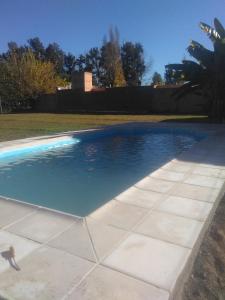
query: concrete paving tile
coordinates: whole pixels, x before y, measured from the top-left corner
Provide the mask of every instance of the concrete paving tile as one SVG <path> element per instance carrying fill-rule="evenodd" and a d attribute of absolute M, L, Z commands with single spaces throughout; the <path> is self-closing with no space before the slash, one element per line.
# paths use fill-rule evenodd
<path fill-rule="evenodd" d="M 88 217 L 88 218 L 81 220 L 81 219 L 74 224 L 70 228 L 54 239 L 49 242 L 48 241 L 48 245 L 55 248 L 63 250 L 69 253 L 95 262 L 100 259 L 110 251 L 127 233 L 126 231 L 104 224 L 92 218 Z"/>
<path fill-rule="evenodd" d="M 30 255 L 21 261 L 21 272 L 14 272 L 10 270 L 0 274 L 0 294 L 8 299 L 21 300 L 29 300 L 33 299 L 37 300 L 60 299 L 64 296 L 73 285 L 77 284 L 88 271 L 90 271 L 94 264 L 90 262 L 62 251 L 48 247 L 41 247 Z"/>
<path fill-rule="evenodd" d="M 104 223 L 112 225 L 122 229 L 129 230 L 135 225 L 137 224 L 142 217 L 146 214 L 147 214 L 148 210 L 143 208 L 125 204 L 119 201 L 112 200 L 89 215 L 91 217 Z"/>
<path fill-rule="evenodd" d="M 192 184 L 195 185 L 204 186 L 212 188 L 222 188 L 223 184 L 224 184 L 224 180 L 222 179 L 211 177 L 200 175 L 191 174 L 188 178 L 184 180 L 184 183 Z"/>
<path fill-rule="evenodd" d="M 86 222 L 81 219 L 74 223 L 69 229 L 65 231 L 54 239 L 47 243 L 51 246 L 65 251 L 71 254 L 77 255 L 78 256 L 95 262 L 96 260 L 90 237 L 87 229 Z"/>
<path fill-rule="evenodd" d="M 132 276 L 138 279 L 140 279 L 164 289 L 171 290 L 176 280 L 184 266 L 190 253 L 189 249 L 185 248 L 141 235 L 136 234 L 132 234 L 109 256 L 104 261 L 104 265 L 108 266 Z"/>
<path fill-rule="evenodd" d="M 12 265 L 10 265 L 10 260 L 6 258 L 9 257 L 9 247 L 13 247 L 15 255 L 15 260 L 19 267 L 20 265 L 20 260 L 28 255 L 33 251 L 40 246 L 39 244 L 21 237 L 15 235 L 4 231 L 0 231 L 0 273 L 10 268 L 14 271 L 16 272 Z"/>
<path fill-rule="evenodd" d="M 147 208 L 151 209 L 154 205 L 165 197 L 162 193 L 159 193 L 148 190 L 142 190 L 135 187 L 132 187 L 127 190 L 116 197 L 116 200 L 129 204 L 137 205 L 138 206 Z"/>
<path fill-rule="evenodd" d="M 165 193 L 169 191 L 174 187 L 175 183 L 175 182 L 168 181 L 154 178 L 150 177 L 145 177 L 145 178 L 138 182 L 135 186 L 142 189 L 149 190 L 157 192 Z"/>
<path fill-rule="evenodd" d="M 193 200 L 191 199 L 173 196 L 170 196 L 160 204 L 157 208 L 157 210 L 181 216 L 198 220 L 203 221 L 206 219 L 209 214 L 213 204 L 206 202 Z"/>
<path fill-rule="evenodd" d="M 57 214 L 49 211 L 41 210 L 35 214 L 27 217 L 21 221 L 7 228 L 6 230 L 17 234 L 31 239 L 40 242 L 45 242 L 53 236 L 58 233 L 71 224 L 75 221 L 74 218 L 68 216 Z"/>
<path fill-rule="evenodd" d="M 222 170 L 220 169 L 219 177 L 222 178 L 224 178 L 225 180 L 225 170 Z"/>
<path fill-rule="evenodd" d="M 185 176 L 185 174 L 178 172 L 171 171 L 165 170 L 164 170 L 161 168 L 157 170 L 150 174 L 150 176 L 155 178 L 162 179 L 170 181 L 180 182 L 180 181 L 184 180 Z"/>
<path fill-rule="evenodd" d="M 23 205 L 22 203 L 18 203 L 10 200 L 4 199 L 0 197 L 0 228 L 1 228 L 14 222 L 35 211 L 36 210 L 32 207 L 28 205 Z"/>
<path fill-rule="evenodd" d="M 88 229 L 98 258 L 101 259 L 110 251 L 123 239 L 127 236 L 127 231 L 108 225 L 104 224 L 92 218 L 88 217 L 86 219 Z"/>
<path fill-rule="evenodd" d="M 95 299 L 98 300 L 167 300 L 169 297 L 169 293 L 161 289 L 155 287 L 151 285 L 128 276 L 105 267 L 99 266 L 95 270 L 88 275 L 85 279 L 73 292 L 67 299 L 70 300 L 91 300 Z"/>
<path fill-rule="evenodd" d="M 158 239 L 166 241 L 186 247 L 192 248 L 202 228 L 203 224 L 202 222 L 197 221 L 174 215 L 161 212 L 152 211 L 149 215 L 147 215 L 143 221 L 135 230 L 135 232 L 149 236 Z"/>
<path fill-rule="evenodd" d="M 192 173 L 195 174 L 207 176 L 212 177 L 219 177 L 219 175 L 221 171 L 220 169 L 214 168 L 207 168 L 200 166 L 199 166 L 195 168 L 194 169 Z"/>
<path fill-rule="evenodd" d="M 182 183 L 181 184 L 177 184 L 173 190 L 171 192 L 172 195 L 188 198 L 190 198 L 196 200 L 204 201 L 209 202 L 214 202 L 218 196 L 220 190 L 218 189 L 213 189 L 208 187 L 204 187 L 193 185 Z"/>
<path fill-rule="evenodd" d="M 187 164 L 183 163 L 177 162 L 176 163 L 172 161 L 162 166 L 162 170 L 163 169 L 170 171 L 185 173 L 191 170 L 193 167 L 191 163 L 185 163 Z"/>
<path fill-rule="evenodd" d="M 188 172 L 192 171 L 190 170 L 192 169 L 196 166 L 200 165 L 199 164 L 198 162 L 189 160 L 173 159 L 171 162 L 174 164 L 178 165 L 177 166 L 179 165 L 186 166 L 189 170 L 182 173 Z"/>

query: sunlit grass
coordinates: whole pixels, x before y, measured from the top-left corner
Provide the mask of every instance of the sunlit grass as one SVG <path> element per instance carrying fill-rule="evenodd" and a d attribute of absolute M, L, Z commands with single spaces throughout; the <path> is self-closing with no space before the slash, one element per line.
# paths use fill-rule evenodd
<path fill-rule="evenodd" d="M 178 115 L 98 115 L 76 114 L 55 114 L 28 113 L 24 114 L 6 114 L 0 115 L 0 141 L 3 141 L 48 134 L 66 131 L 84 129 L 129 122 L 161 122 L 165 121 L 186 122 L 207 122 L 208 120 L 206 116 Z"/>

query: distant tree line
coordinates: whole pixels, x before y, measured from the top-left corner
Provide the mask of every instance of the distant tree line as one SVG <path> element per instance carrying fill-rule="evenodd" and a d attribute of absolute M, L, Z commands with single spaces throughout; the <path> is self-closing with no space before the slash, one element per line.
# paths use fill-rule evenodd
<path fill-rule="evenodd" d="M 117 29 L 109 29 L 109 37 L 104 39 L 103 44 L 100 48 L 98 47 L 91 48 L 88 52 L 77 57 L 70 52 L 66 53 L 63 51 L 57 43 L 50 43 L 46 48 L 37 36 L 28 40 L 26 45 L 18 46 L 16 42 L 8 42 L 8 52 L 0 54 L 0 60 L 7 60 L 11 53 L 16 53 L 19 57 L 28 52 L 32 52 L 35 58 L 40 61 L 46 62 L 50 62 L 54 65 L 57 76 L 58 75 L 63 79 L 70 80 L 71 76 L 74 71 L 89 71 L 93 73 L 95 86 L 111 87 L 128 85 L 129 86 L 136 86 L 141 85 L 142 79 L 146 70 L 146 64 L 144 58 L 144 51 L 143 47 L 140 43 L 126 42 L 120 46 L 119 41 L 119 34 Z"/>
<path fill-rule="evenodd" d="M 14 42 L 9 42 L 7 51 L 0 54 L 0 88 L 1 106 L 12 108 L 32 105 L 40 94 L 47 93 L 52 93 L 56 91 L 57 86 L 66 86 L 71 80 L 71 76 L 74 71 L 89 71 L 93 73 L 93 82 L 95 86 L 104 87 L 136 86 L 141 85 L 142 80 L 147 68 L 144 57 L 144 51 L 143 46 L 139 43 L 125 42 L 120 46 L 119 35 L 117 28 L 111 28 L 101 47 L 93 47 L 87 53 L 76 56 L 70 52 L 66 53 L 57 43 L 49 43 L 46 47 L 38 37 L 28 39 L 27 43 L 21 46 Z"/>

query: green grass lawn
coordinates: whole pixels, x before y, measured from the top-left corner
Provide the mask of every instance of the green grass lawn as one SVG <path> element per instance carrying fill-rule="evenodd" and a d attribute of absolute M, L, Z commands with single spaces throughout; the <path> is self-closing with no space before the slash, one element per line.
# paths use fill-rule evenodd
<path fill-rule="evenodd" d="M 76 114 L 53 114 L 31 113 L 25 113 L 23 114 L 4 114 L 0 115 L 0 141 L 4 141 L 47 134 L 56 133 L 66 131 L 83 129 L 129 122 L 158 122 L 167 121 L 200 122 L 207 122 L 208 120 L 206 116 L 176 115 L 98 115 Z"/>

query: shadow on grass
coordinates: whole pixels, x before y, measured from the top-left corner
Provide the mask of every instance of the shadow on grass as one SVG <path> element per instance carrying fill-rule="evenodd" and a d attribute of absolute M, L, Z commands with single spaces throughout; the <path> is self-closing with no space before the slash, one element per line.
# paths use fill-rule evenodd
<path fill-rule="evenodd" d="M 195 116 L 197 117 L 184 118 L 186 117 L 182 118 L 173 118 L 160 121 L 161 122 L 174 122 L 185 123 L 183 122 L 188 123 L 194 123 L 192 122 L 197 123 L 216 123 L 214 122 L 208 117 L 207 116 L 199 117 Z"/>

